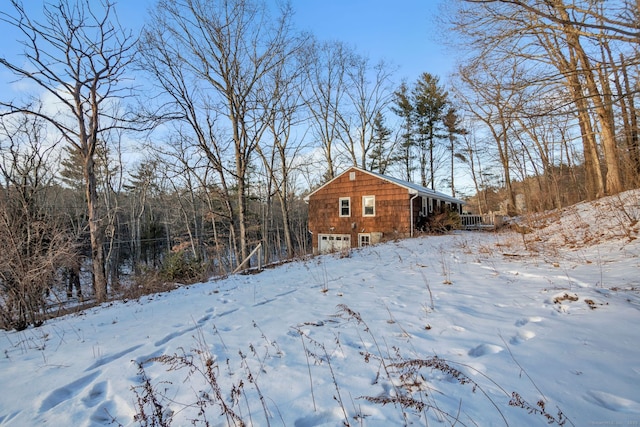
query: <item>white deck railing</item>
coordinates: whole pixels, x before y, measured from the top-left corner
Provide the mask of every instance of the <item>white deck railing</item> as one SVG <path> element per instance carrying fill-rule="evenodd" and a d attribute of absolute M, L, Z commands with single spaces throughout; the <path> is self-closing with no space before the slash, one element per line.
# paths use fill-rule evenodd
<path fill-rule="evenodd" d="M 504 217 L 501 215 L 497 215 L 493 213 L 488 214 L 484 214 L 480 215 L 474 214 L 464 214 L 460 215 L 463 229 L 471 230 L 476 229 L 494 229 L 499 227 L 503 225 L 504 221 Z"/>

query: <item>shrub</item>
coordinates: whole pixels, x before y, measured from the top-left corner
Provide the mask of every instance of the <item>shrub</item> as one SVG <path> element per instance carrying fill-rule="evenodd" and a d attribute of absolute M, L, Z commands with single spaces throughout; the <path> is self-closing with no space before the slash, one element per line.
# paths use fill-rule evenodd
<path fill-rule="evenodd" d="M 171 281 L 178 281 L 186 283 L 192 283 L 202 279 L 206 271 L 206 267 L 204 263 L 189 254 L 183 250 L 172 252 L 170 252 L 165 256 L 160 269 L 160 275 L 161 279 Z"/>
<path fill-rule="evenodd" d="M 66 266 L 76 255 L 72 239 L 66 232 L 62 226 L 48 217 L 24 212 L 14 206 L 3 205 L 0 209 L 0 239 L 3 243 L 3 249 L 0 253 L 0 328 L 22 330 L 30 326 L 40 326 L 47 319 L 47 298 L 53 285 L 57 270 Z"/>
<path fill-rule="evenodd" d="M 136 299 L 144 295 L 164 292 L 173 290 L 177 286 L 172 282 L 168 282 L 162 278 L 159 272 L 155 270 L 150 270 L 148 271 L 144 271 L 133 278 L 132 282 L 129 286 L 123 287 L 120 297 L 125 300 L 132 299 Z"/>
<path fill-rule="evenodd" d="M 428 217 L 424 226 L 424 231 L 428 233 L 439 234 L 443 234 L 458 229 L 462 228 L 461 218 L 457 212 L 453 211 L 444 211 Z"/>

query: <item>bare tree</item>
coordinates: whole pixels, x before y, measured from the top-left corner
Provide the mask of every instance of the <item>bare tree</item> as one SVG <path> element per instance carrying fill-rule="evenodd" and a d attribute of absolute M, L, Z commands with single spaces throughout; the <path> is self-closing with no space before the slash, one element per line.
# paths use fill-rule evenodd
<path fill-rule="evenodd" d="M 508 197 L 506 212 L 514 213 L 516 208 L 516 200 L 511 175 L 512 151 L 510 137 L 514 127 L 516 114 L 521 103 L 521 95 L 522 89 L 517 83 L 520 73 L 517 63 L 513 63 L 508 73 L 504 73 L 504 68 L 499 72 L 491 70 L 491 66 L 485 63 L 477 63 L 474 68 L 470 66 L 460 70 L 460 79 L 471 89 L 468 95 L 474 97 L 466 101 L 477 120 L 484 124 L 495 142 L 495 147 L 498 153 Z"/>
<path fill-rule="evenodd" d="M 486 191 L 480 191 L 484 189 L 483 175 L 482 158 L 480 154 L 482 150 L 479 146 L 476 136 L 473 132 L 468 132 L 463 135 L 465 159 L 467 163 L 476 193 L 476 197 L 478 202 L 478 209 L 480 214 L 487 212 L 487 206 L 486 199 L 482 200 L 480 196 L 482 192 L 486 198 Z M 486 202 L 483 205 L 482 201 Z"/>
<path fill-rule="evenodd" d="M 633 91 L 617 91 L 619 98 L 614 97 L 609 80 L 623 65 L 622 58 L 626 57 L 626 63 L 638 63 L 638 41 L 640 41 L 639 8 L 636 0 L 604 2 L 585 0 L 534 0 L 530 1 L 512 0 L 463 0 L 455 3 L 458 9 L 450 23 L 458 34 L 461 48 L 467 48 L 472 59 L 499 64 L 517 57 L 521 62 L 521 66 L 528 70 L 528 84 L 547 87 L 568 94 L 573 109 L 564 109 L 565 96 L 558 96 L 556 106 L 547 113 L 555 114 L 561 111 L 575 118 L 583 146 L 584 163 L 589 197 L 596 197 L 621 191 L 624 187 L 621 156 L 628 156 L 633 150 L 628 153 L 620 149 L 614 109 L 617 103 L 622 109 L 622 103 L 631 104 L 625 99 L 635 97 Z M 607 54 L 613 52 L 624 54 L 620 55 Z"/>
<path fill-rule="evenodd" d="M 129 222 L 130 236 L 132 251 L 131 255 L 133 268 L 136 274 L 140 274 L 140 266 L 142 258 L 142 238 L 145 214 L 149 209 L 149 203 L 148 199 L 152 196 L 154 179 L 157 179 L 157 163 L 152 160 L 146 160 L 137 165 L 136 170 L 132 172 L 128 183 L 123 185 L 124 189 L 128 192 L 129 206 Z"/>
<path fill-rule="evenodd" d="M 607 88 L 600 87 L 596 79 L 595 69 L 589 56 L 584 48 L 581 38 L 581 23 L 577 22 L 569 24 L 570 20 L 569 11 L 563 0 L 553 0 L 549 3 L 551 15 L 562 22 L 561 27 L 569 52 L 577 57 L 578 67 L 569 71 L 577 72 L 580 77 L 584 79 L 587 93 L 593 103 L 600 127 L 600 132 L 605 162 L 607 167 L 606 172 L 606 191 L 614 195 L 622 190 L 622 186 L 613 118 L 602 90 Z M 545 46 L 548 51 L 556 52 L 560 51 L 557 45 Z M 533 14 L 539 15 L 533 10 Z M 550 14 L 544 14 L 545 18 Z"/>
<path fill-rule="evenodd" d="M 0 328 L 21 330 L 31 325 L 38 326 L 45 321 L 47 308 L 46 296 L 53 287 L 57 269 L 70 265 L 76 257 L 74 239 L 53 207 L 54 150 L 57 141 L 47 142 L 44 121 L 29 115 L 14 115 L 9 119 L 5 117 L 0 125 L 0 239 L 3 243 L 3 249 L 0 253 Z"/>
<path fill-rule="evenodd" d="M 317 42 L 310 46 L 307 56 L 310 61 L 307 71 L 308 88 L 304 95 L 306 105 L 310 112 L 313 132 L 315 137 L 319 140 L 323 152 L 327 170 L 323 177 L 325 181 L 335 178 L 335 167 L 336 155 L 335 144 L 344 139 L 341 135 L 340 121 L 344 107 L 347 85 L 346 76 L 352 51 L 341 42 L 329 42 L 321 43 Z"/>
<path fill-rule="evenodd" d="M 224 2 L 209 0 L 180 0 L 172 2 L 159 2 L 152 16 L 153 20 L 145 34 L 141 47 L 144 51 L 145 65 L 158 80 L 169 100 L 168 105 L 177 117 L 188 123 L 194 133 L 197 145 L 217 169 L 228 193 L 234 186 L 236 207 L 232 219 L 237 218 L 240 255 L 243 261 L 248 254 L 247 205 L 247 178 L 253 154 L 268 125 L 269 111 L 260 108 L 260 82 L 291 53 L 290 38 L 291 10 L 285 7 L 273 20 L 264 2 L 249 0 L 235 0 Z"/>
<path fill-rule="evenodd" d="M 457 146 L 456 141 L 457 135 L 463 135 L 467 132 L 461 125 L 461 118 L 454 107 L 449 107 L 444 115 L 442 119 L 449 141 L 450 179 L 450 184 L 452 196 L 456 197 L 455 185 L 454 181 L 455 177 L 455 158 L 461 158 L 464 160 L 464 155 L 456 150 Z"/>
<path fill-rule="evenodd" d="M 19 113 L 31 114 L 42 118 L 60 133 L 66 142 L 81 152 L 90 234 L 95 297 L 98 302 L 105 301 L 107 294 L 107 281 L 105 272 L 104 229 L 100 215 L 95 168 L 95 156 L 101 135 L 123 125 L 117 111 L 117 101 L 125 96 L 129 88 L 122 86 L 127 68 L 131 61 L 136 40 L 118 25 L 112 1 L 104 0 L 98 6 L 86 0 L 78 1 L 60 0 L 56 3 L 47 3 L 44 8 L 44 22 L 39 22 L 31 19 L 31 13 L 17 0 L 10 0 L 14 13 L 2 12 L 0 17 L 23 36 L 24 59 L 28 65 L 24 66 L 11 62 L 5 58 L 0 58 L 0 64 L 15 74 L 18 78 L 30 81 L 45 93 L 52 96 L 56 101 L 54 112 L 36 109 L 37 102 L 33 101 L 24 103 L 0 101 L 0 105 L 8 109 L 3 115 Z"/>
<path fill-rule="evenodd" d="M 255 148 L 263 163 L 267 177 L 267 207 L 268 217 L 272 219 L 272 195 L 276 196 L 280 207 L 284 244 L 286 248 L 286 256 L 290 258 L 294 256 L 294 245 L 292 236 L 290 212 L 290 201 L 293 192 L 292 187 L 293 173 L 296 167 L 300 151 L 305 147 L 303 143 L 304 135 L 296 135 L 295 130 L 308 120 L 301 114 L 304 104 L 302 95 L 307 63 L 301 51 L 298 55 L 292 56 L 271 71 L 262 86 L 264 109 L 272 112 L 268 119 L 268 130 L 263 142 Z M 266 226 L 268 221 L 263 221 L 263 240 L 266 254 L 270 243 L 268 237 L 270 233 Z M 308 41 L 304 37 L 297 42 L 301 46 Z"/>
<path fill-rule="evenodd" d="M 345 93 L 349 101 L 349 111 L 342 111 L 337 115 L 341 129 L 342 141 L 344 147 L 351 159 L 353 165 L 366 169 L 368 156 L 374 147 L 373 137 L 374 123 L 376 116 L 384 110 L 392 100 L 391 96 L 392 92 L 390 83 L 393 70 L 388 64 L 382 61 L 372 65 L 369 59 L 360 55 L 352 54 L 346 69 L 347 83 Z"/>

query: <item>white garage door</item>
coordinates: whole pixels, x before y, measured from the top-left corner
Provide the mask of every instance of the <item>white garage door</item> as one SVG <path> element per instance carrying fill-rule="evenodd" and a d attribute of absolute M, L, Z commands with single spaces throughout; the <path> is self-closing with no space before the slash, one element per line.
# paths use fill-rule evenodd
<path fill-rule="evenodd" d="M 327 253 L 340 251 L 344 249 L 347 250 L 351 248 L 350 234 L 318 234 L 318 248 L 320 253 Z"/>

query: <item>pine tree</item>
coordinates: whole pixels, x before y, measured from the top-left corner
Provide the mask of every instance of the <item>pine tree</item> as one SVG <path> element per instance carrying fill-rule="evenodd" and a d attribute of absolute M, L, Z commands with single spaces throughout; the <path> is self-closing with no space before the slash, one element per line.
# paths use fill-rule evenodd
<path fill-rule="evenodd" d="M 62 168 L 60 172 L 60 179 L 65 185 L 74 190 L 82 191 L 84 187 L 83 165 L 82 154 L 76 146 L 72 145 L 66 145 L 63 149 L 65 155 L 61 162 Z"/>
<path fill-rule="evenodd" d="M 404 165 L 405 178 L 407 181 L 411 181 L 411 175 L 413 170 L 412 159 L 412 150 L 414 146 L 414 107 L 410 97 L 409 88 L 404 81 L 393 95 L 393 100 L 394 104 L 390 109 L 403 120 L 401 139 L 400 152 L 396 159 Z"/>
<path fill-rule="evenodd" d="M 413 98 L 417 140 L 420 153 L 420 161 L 421 185 L 427 187 L 427 153 L 429 157 L 428 165 L 429 169 L 429 182 L 432 189 L 435 189 L 435 170 L 436 166 L 435 149 L 435 139 L 443 137 L 438 132 L 442 129 L 440 125 L 444 111 L 448 101 L 448 92 L 439 83 L 439 78 L 429 73 L 423 73 L 416 83 L 412 92 Z"/>
<path fill-rule="evenodd" d="M 392 158 L 392 151 L 388 146 L 391 130 L 385 126 L 384 117 L 379 111 L 375 116 L 373 124 L 372 147 L 373 147 L 369 157 L 371 161 L 370 166 L 370 170 L 384 174 Z"/>

